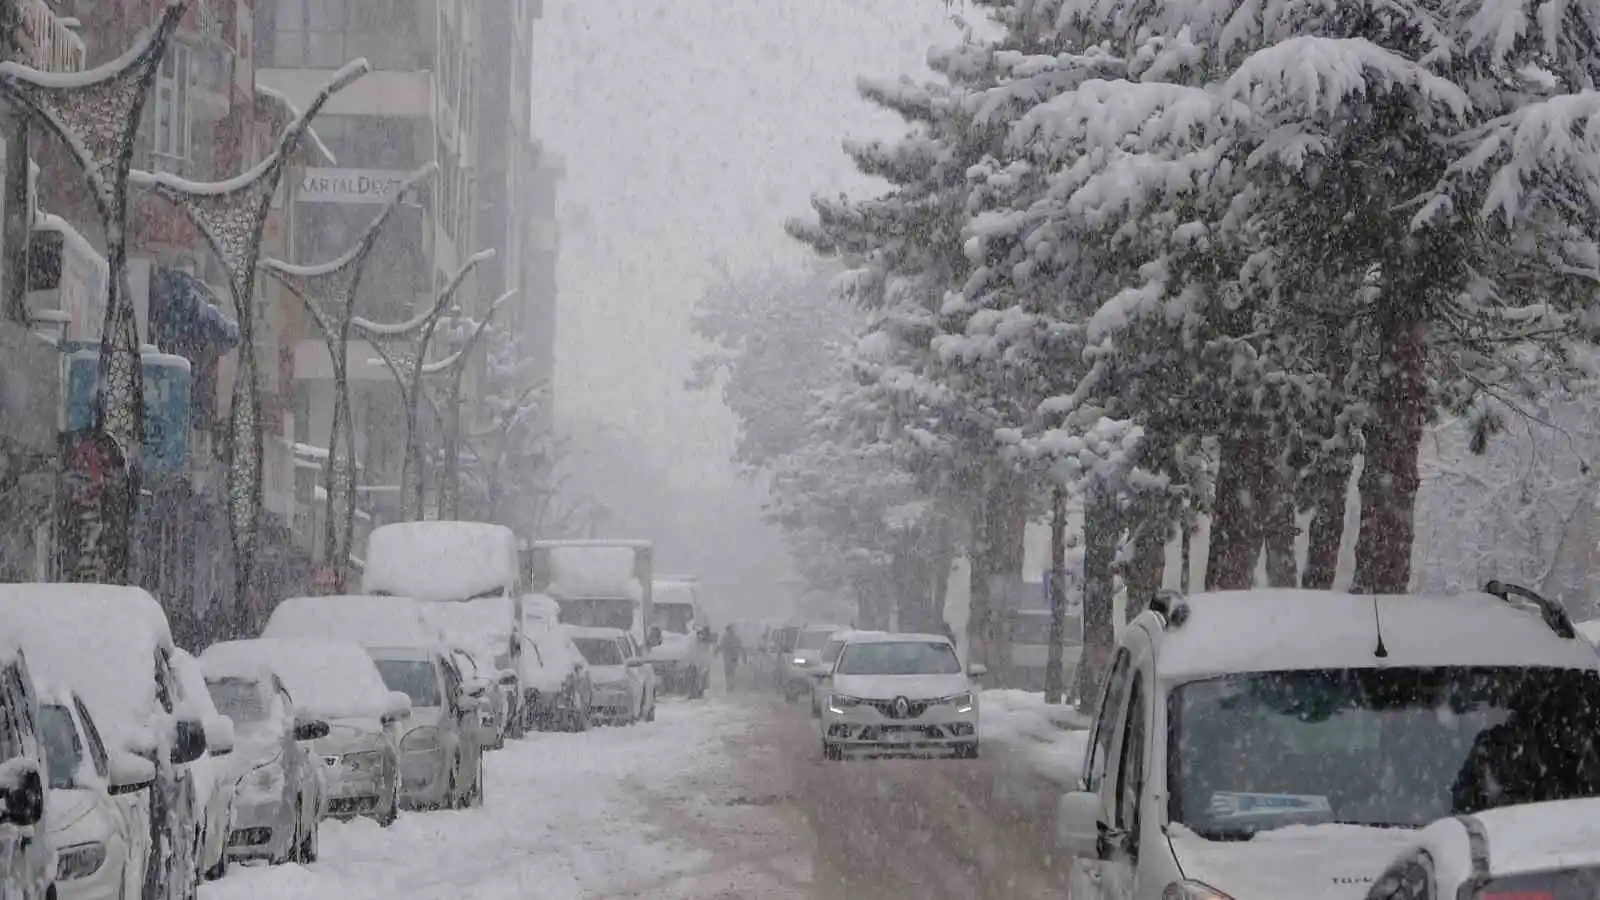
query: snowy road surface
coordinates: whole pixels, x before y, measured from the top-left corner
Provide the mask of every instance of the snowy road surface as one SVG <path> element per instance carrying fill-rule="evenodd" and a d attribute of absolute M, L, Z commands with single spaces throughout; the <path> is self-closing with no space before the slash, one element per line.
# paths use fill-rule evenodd
<path fill-rule="evenodd" d="M 225 878 L 202 888 L 200 900 L 275 900 L 297 898 L 400 900 L 619 898 L 760 898 L 808 900 L 1043 896 L 1054 877 L 1040 843 L 1049 826 L 1037 806 L 1049 798 L 1008 760 L 821 762 L 805 711 L 764 700 L 662 703 L 657 723 L 571 734 L 538 735 L 488 756 L 488 794 L 484 809 L 406 815 L 388 831 L 368 822 L 324 823 L 320 861 L 308 866 L 235 866 Z"/>

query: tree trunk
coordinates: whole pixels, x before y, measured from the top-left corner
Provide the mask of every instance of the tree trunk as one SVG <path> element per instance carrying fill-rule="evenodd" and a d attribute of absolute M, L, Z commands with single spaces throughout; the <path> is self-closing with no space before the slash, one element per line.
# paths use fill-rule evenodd
<path fill-rule="evenodd" d="M 986 511 L 989 501 L 986 491 L 978 497 L 971 515 L 971 543 L 968 549 L 969 575 L 969 615 L 967 625 L 968 662 L 989 666 L 989 640 L 992 616 L 989 577 L 989 567 L 992 562 L 992 554 L 989 549 L 991 528 Z"/>
<path fill-rule="evenodd" d="M 1294 473 L 1287 465 L 1277 462 L 1271 468 L 1272 477 L 1264 504 L 1266 515 L 1262 528 L 1266 562 L 1266 570 L 1269 587 L 1295 588 L 1299 581 L 1298 568 L 1295 556 L 1295 545 L 1298 534 L 1294 496 Z"/>
<path fill-rule="evenodd" d="M 1129 621 L 1149 606 L 1149 602 L 1162 585 L 1165 560 L 1164 552 L 1167 533 L 1166 524 L 1154 504 L 1149 504 L 1136 533 L 1132 538 L 1133 544 L 1131 556 L 1127 564 L 1124 580 L 1127 601 L 1125 615 Z"/>
<path fill-rule="evenodd" d="M 1066 606 L 1064 588 L 1067 515 L 1065 491 L 1058 487 L 1053 490 L 1050 544 L 1050 570 L 1047 576 L 1051 585 L 1049 593 L 1051 614 L 1048 637 L 1047 664 L 1044 682 L 1045 703 L 1050 704 L 1062 703 L 1064 674 L 1062 670 L 1065 633 Z"/>
<path fill-rule="evenodd" d="M 1301 577 L 1301 587 L 1328 591 L 1333 586 L 1342 542 L 1347 489 L 1352 469 L 1352 455 L 1345 450 L 1330 452 L 1319 459 L 1309 477 L 1310 508 L 1311 516 L 1308 526 L 1308 553 L 1305 567 Z"/>
<path fill-rule="evenodd" d="M 1077 679 L 1079 709 L 1090 713 L 1099 701 L 1100 687 L 1115 644 L 1113 593 L 1114 589 L 1113 564 L 1122 531 L 1115 493 L 1100 484 L 1092 484 L 1085 502 L 1083 584 L 1084 647 Z"/>
<path fill-rule="evenodd" d="M 1008 585 L 1021 581 L 1024 556 L 1028 506 L 1024 480 L 1008 471 L 998 479 L 992 490 L 988 510 L 991 522 L 988 548 L 991 555 L 989 574 L 992 580 L 997 575 Z M 991 595 L 988 637 L 988 664 L 991 670 L 999 675 L 997 682 L 1006 687 L 1013 681 L 1011 634 L 1016 611 L 1013 597 L 1009 593 L 999 603 Z"/>
<path fill-rule="evenodd" d="M 1236 418 L 1236 428 L 1221 439 L 1206 578 L 1206 590 L 1240 590 L 1252 587 L 1263 536 L 1261 522 L 1268 465 L 1264 430 L 1260 421 L 1251 415 Z"/>
<path fill-rule="evenodd" d="M 1427 341 L 1422 322 L 1410 307 L 1413 298 L 1404 296 L 1393 298 L 1403 306 L 1382 325 L 1381 367 L 1372 419 L 1368 426 L 1363 472 L 1360 479 L 1361 525 L 1356 547 L 1354 590 L 1360 593 L 1403 593 L 1409 588 L 1412 545 L 1414 538 L 1414 506 L 1419 483 L 1418 458 L 1426 417 L 1428 399 L 1426 381 Z"/>

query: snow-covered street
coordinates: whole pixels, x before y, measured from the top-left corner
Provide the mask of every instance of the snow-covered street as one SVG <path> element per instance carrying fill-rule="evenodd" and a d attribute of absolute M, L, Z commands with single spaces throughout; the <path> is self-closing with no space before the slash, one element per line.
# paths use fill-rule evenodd
<path fill-rule="evenodd" d="M 391 900 L 621 898 L 840 898 L 1027 897 L 1048 895 L 1053 876 L 1042 848 L 1054 795 L 999 746 L 981 761 L 868 761 L 839 764 L 820 761 L 806 713 L 764 697 L 662 703 L 657 722 L 578 734 L 540 734 L 488 756 L 488 795 L 484 809 L 407 814 L 388 831 L 368 821 L 324 824 L 320 861 L 307 866 L 236 866 L 225 878 L 201 888 L 200 900 L 266 900 L 320 898 Z"/>
<path fill-rule="evenodd" d="M 735 784 L 731 750 L 751 729 L 749 709 L 719 702 L 662 704 L 657 722 L 578 734 L 540 734 L 487 756 L 487 798 L 483 809 L 407 814 L 388 831 L 365 819 L 350 824 L 324 823 L 320 861 L 311 865 L 236 867 L 226 878 L 202 888 L 201 900 L 262 900 L 282 898 L 385 898 L 476 898 L 706 897 L 732 887 L 738 896 L 784 897 L 782 881 L 801 885 L 809 879 L 809 847 L 796 843 L 776 813 L 754 803 L 708 808 L 729 799 L 718 786 Z M 731 858 L 742 853 L 760 865 L 721 867 L 712 832 L 736 836 L 741 845 L 720 847 Z M 769 845 L 773 850 L 764 861 L 757 849 Z"/>

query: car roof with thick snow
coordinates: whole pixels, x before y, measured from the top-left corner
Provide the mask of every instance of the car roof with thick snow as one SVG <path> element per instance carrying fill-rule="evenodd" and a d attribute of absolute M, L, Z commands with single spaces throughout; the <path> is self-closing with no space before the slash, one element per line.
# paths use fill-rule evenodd
<path fill-rule="evenodd" d="M 421 602 L 408 597 L 364 595 L 343 595 L 289 598 L 280 602 L 270 615 L 261 636 L 272 638 L 331 638 L 352 640 L 367 646 L 404 647 L 432 647 L 445 643 L 445 636 Z"/>
<path fill-rule="evenodd" d="M 201 654 L 202 669 L 215 677 L 256 672 L 263 663 L 270 665 L 282 680 L 297 708 L 311 715 L 330 718 L 378 718 L 387 709 L 389 692 L 368 652 L 353 641 L 322 638 L 262 638 L 214 643 Z"/>
<path fill-rule="evenodd" d="M 34 583 L 28 584 L 0 584 L 0 631 L 21 645 L 34 682 L 76 688 L 110 742 L 123 746 L 149 746 L 156 738 L 149 730 L 154 715 L 164 713 L 158 702 L 153 658 L 157 648 L 174 649 L 164 612 L 152 596 L 141 588 L 90 584 Z"/>
<path fill-rule="evenodd" d="M 1261 589 L 1193 594 L 1180 601 L 1189 608 L 1183 620 L 1166 628 L 1158 615 L 1146 611 L 1139 619 L 1156 637 L 1155 669 L 1162 678 L 1181 679 L 1242 672 L 1354 668 L 1453 666 L 1538 666 L 1600 669 L 1600 658 L 1587 640 L 1560 638 L 1537 614 L 1480 591 L 1455 595 L 1362 595 L 1302 589 Z M 1379 629 L 1387 656 L 1377 656 Z"/>

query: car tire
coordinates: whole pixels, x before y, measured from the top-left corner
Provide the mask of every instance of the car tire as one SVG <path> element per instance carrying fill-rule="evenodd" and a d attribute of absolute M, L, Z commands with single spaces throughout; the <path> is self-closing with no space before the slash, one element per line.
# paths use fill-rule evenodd
<path fill-rule="evenodd" d="M 843 761 L 843 750 L 837 745 L 825 740 L 822 743 L 822 752 L 824 761 Z"/>
<path fill-rule="evenodd" d="M 961 759 L 974 760 L 980 758 L 980 745 L 978 741 L 973 741 L 962 745 L 958 748 L 957 757 Z"/>

